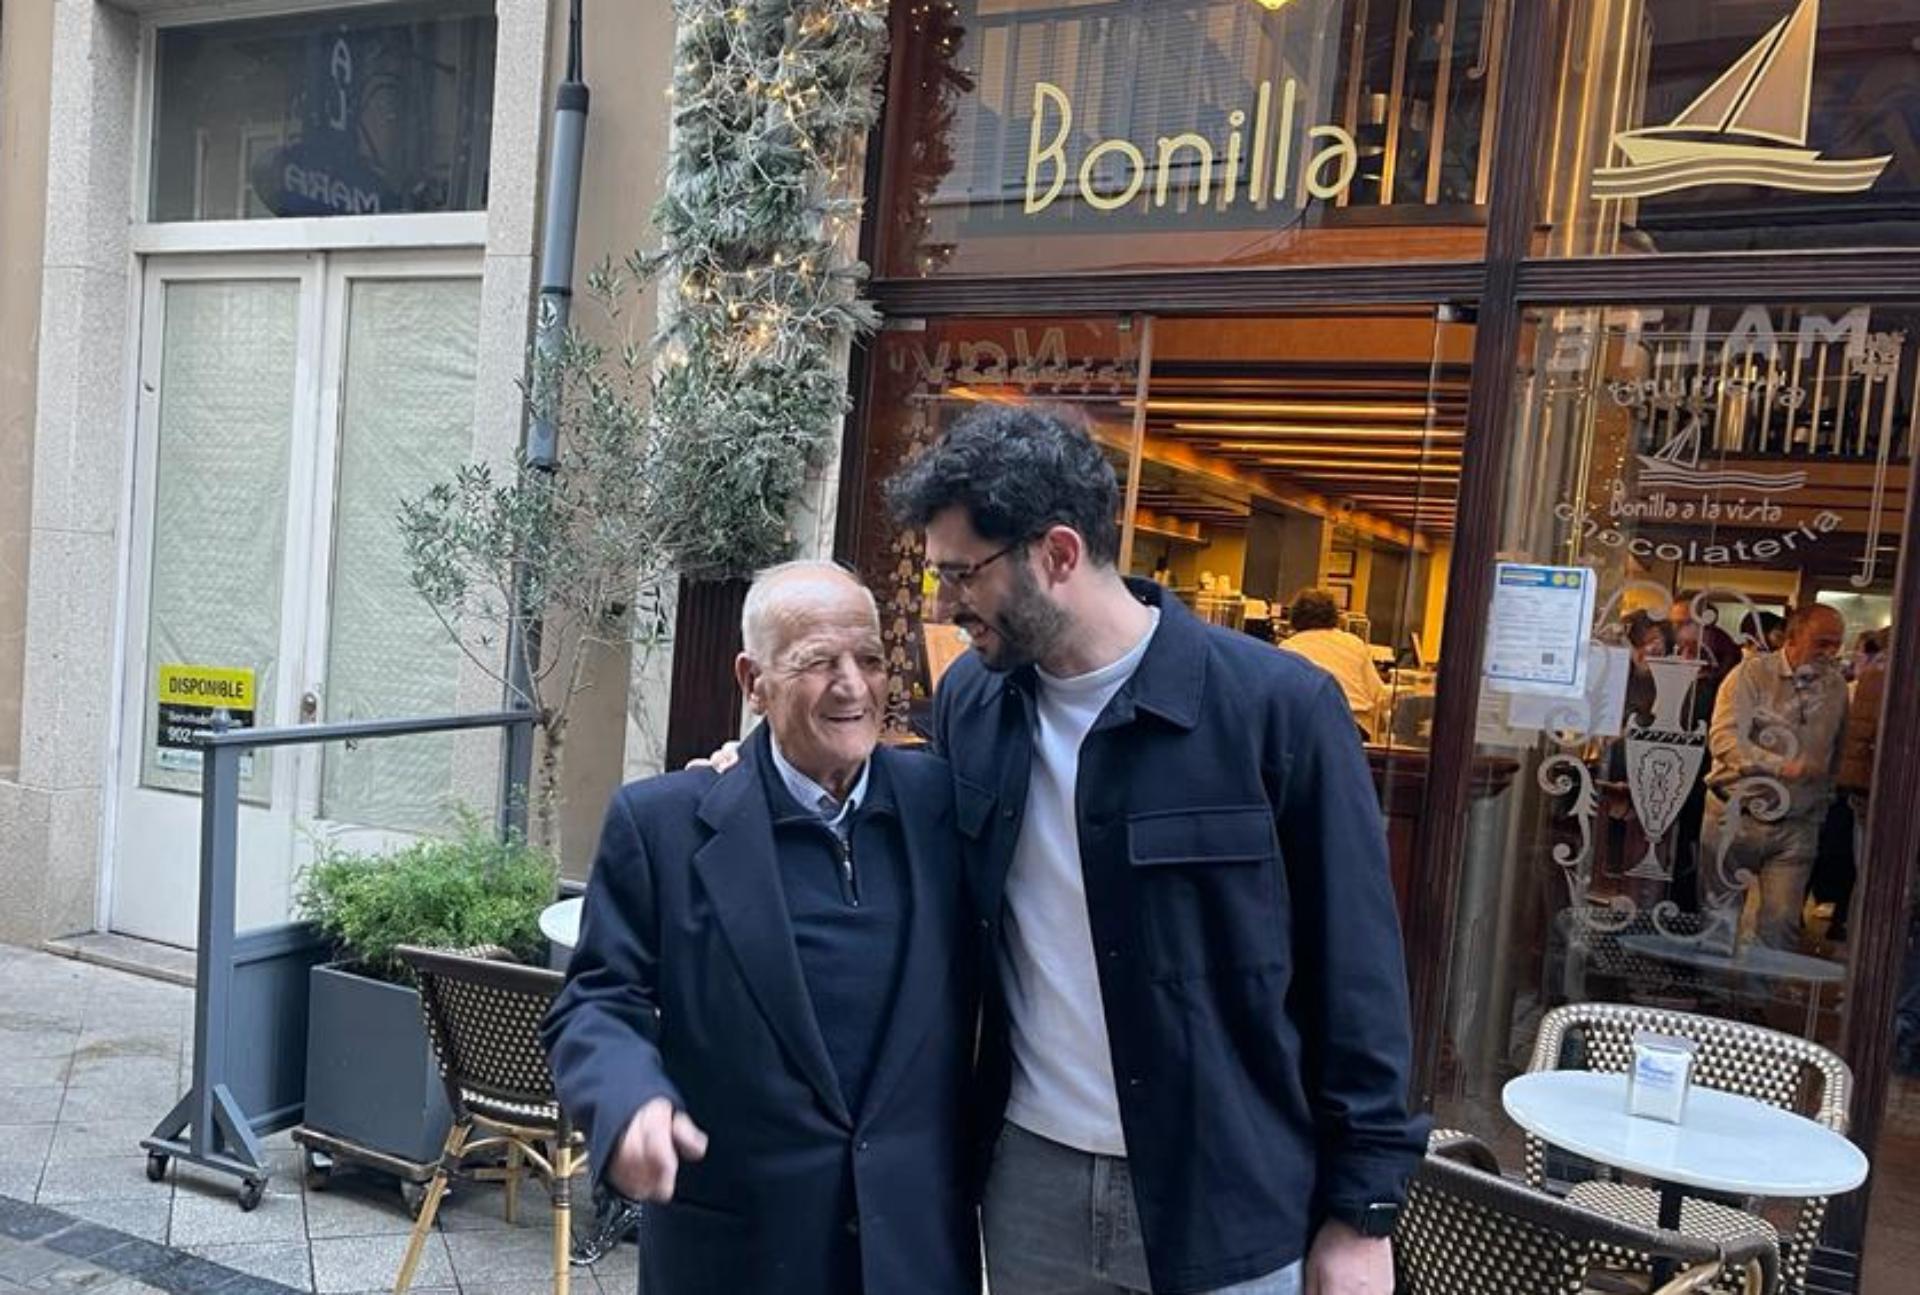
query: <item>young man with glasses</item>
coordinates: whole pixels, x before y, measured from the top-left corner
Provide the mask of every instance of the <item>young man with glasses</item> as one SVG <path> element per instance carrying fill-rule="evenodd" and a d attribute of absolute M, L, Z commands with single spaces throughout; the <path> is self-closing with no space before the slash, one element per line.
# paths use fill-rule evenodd
<path fill-rule="evenodd" d="M 987 992 L 980 1061 L 986 1250 L 993 1295 L 1201 1295 L 1387 1295 L 1394 1284 L 1388 1236 L 1423 1144 L 1424 1121 L 1409 1115 L 1410 1033 L 1403 962 L 1377 799 L 1345 697 L 1324 672 L 1255 640 L 1202 624 L 1151 582 L 1125 580 L 1117 568 L 1119 490 L 1105 456 L 1085 429 L 1044 411 L 991 406 L 967 416 L 891 484 L 899 520 L 924 530 L 939 614 L 968 632 L 973 649 L 947 672 L 935 697 L 935 743 L 950 762 Z"/>

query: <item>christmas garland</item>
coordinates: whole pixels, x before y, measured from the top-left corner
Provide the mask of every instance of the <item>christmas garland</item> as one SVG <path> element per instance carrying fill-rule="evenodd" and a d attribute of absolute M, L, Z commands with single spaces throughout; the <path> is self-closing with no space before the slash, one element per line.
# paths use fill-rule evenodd
<path fill-rule="evenodd" d="M 850 403 L 840 360 L 845 342 L 876 325 L 878 315 L 862 295 L 867 269 L 848 252 L 860 216 L 851 173 L 878 113 L 887 37 L 887 0 L 675 0 L 678 26 L 671 96 L 674 129 L 664 196 L 654 214 L 663 236 L 661 250 L 635 266 L 659 283 L 665 300 L 651 400 L 648 469 L 659 507 L 658 540 L 684 574 L 700 580 L 743 575 L 791 554 L 790 511 L 808 476 L 825 458 Z"/>

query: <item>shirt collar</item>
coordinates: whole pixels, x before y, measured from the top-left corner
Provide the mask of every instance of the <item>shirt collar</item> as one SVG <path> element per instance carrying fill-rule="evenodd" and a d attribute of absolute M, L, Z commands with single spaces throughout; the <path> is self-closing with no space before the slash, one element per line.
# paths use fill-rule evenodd
<path fill-rule="evenodd" d="M 784 756 L 769 724 L 768 733 L 768 750 L 775 767 L 787 791 L 802 808 L 815 814 L 829 826 L 838 830 L 867 798 L 873 761 L 870 757 L 863 765 L 858 778 L 844 802 L 837 800 L 823 786 L 791 764 Z"/>

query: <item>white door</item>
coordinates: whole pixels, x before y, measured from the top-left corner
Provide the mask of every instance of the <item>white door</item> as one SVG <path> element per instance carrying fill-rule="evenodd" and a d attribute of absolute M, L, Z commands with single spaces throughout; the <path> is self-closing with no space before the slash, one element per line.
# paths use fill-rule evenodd
<path fill-rule="evenodd" d="M 249 707 L 254 725 L 446 713 L 456 708 L 463 676 L 460 651 L 408 584 L 395 516 L 400 498 L 422 491 L 471 456 L 479 284 L 475 257 L 299 254 L 265 258 L 173 258 L 150 261 L 144 282 L 133 548 L 117 803 L 107 882 L 112 930 L 191 947 L 196 928 L 199 760 L 181 739 L 182 699 Z M 473 745 L 442 738 L 259 752 L 243 771 L 237 906 L 240 929 L 284 921 L 292 910 L 297 870 L 320 840 L 345 837 L 357 845 L 444 826 L 461 800 L 486 812 Z"/>

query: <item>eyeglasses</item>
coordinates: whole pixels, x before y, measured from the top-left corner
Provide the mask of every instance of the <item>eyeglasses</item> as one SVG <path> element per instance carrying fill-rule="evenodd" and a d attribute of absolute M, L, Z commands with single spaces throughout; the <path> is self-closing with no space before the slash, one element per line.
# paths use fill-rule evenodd
<path fill-rule="evenodd" d="M 926 570 L 927 576 L 936 584 L 956 592 L 964 592 L 984 569 L 1004 556 L 1022 547 L 1027 541 L 1016 540 L 977 562 L 961 566 L 931 565 Z"/>

